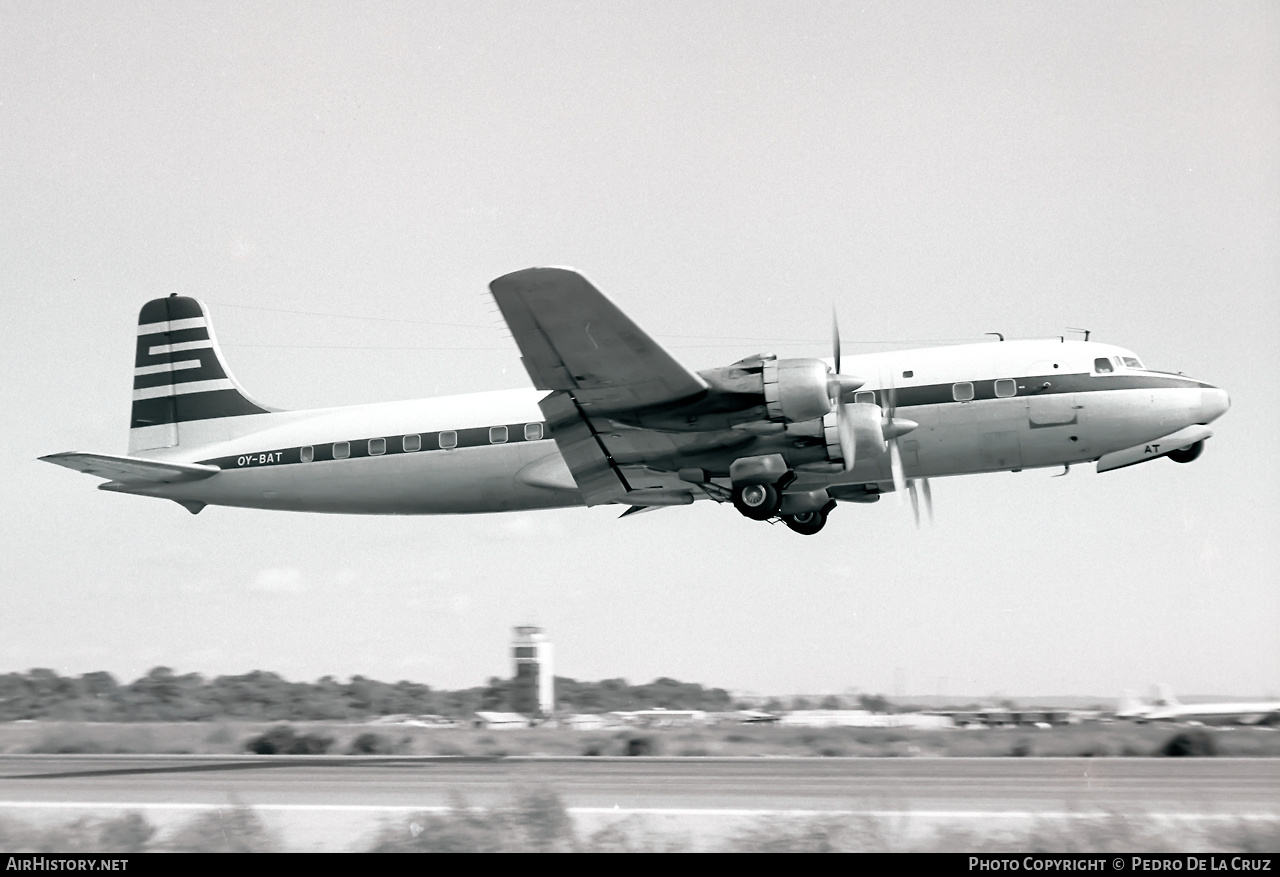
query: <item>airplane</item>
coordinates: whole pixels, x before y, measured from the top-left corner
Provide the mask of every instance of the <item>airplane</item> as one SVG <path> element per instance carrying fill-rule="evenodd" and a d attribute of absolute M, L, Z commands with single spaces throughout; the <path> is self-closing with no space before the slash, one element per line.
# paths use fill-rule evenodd
<path fill-rule="evenodd" d="M 1184 704 L 1174 695 L 1172 687 L 1166 684 L 1159 684 L 1153 687 L 1153 695 L 1149 702 L 1143 703 L 1130 691 L 1126 691 L 1121 697 L 1116 713 L 1117 718 L 1128 719 L 1141 723 L 1161 721 L 1212 724 L 1280 725 L 1280 701 L 1260 702 Z"/>
<path fill-rule="evenodd" d="M 172 500 L 194 514 L 209 505 L 354 514 L 459 514 L 615 504 L 627 507 L 624 515 L 707 500 L 731 504 L 747 519 L 783 523 L 798 534 L 816 535 L 838 503 L 873 503 L 887 493 L 909 493 L 918 526 L 921 497 L 932 516 L 931 477 L 1095 463 L 1099 473 L 1166 457 L 1183 464 L 1196 460 L 1229 402 L 1226 391 L 1183 375 L 1151 370 L 1130 350 L 1089 340 L 1009 340 L 841 357 L 838 327 L 833 327 L 833 360 L 756 354 L 719 368 L 693 372 L 681 365 L 583 276 L 570 268 L 534 267 L 496 278 L 489 288 L 518 347 L 534 388 L 311 410 L 279 410 L 257 401 L 233 378 L 216 340 L 207 306 L 197 299 L 176 294 L 146 302 L 139 315 L 128 454 L 63 452 L 39 459 L 107 479 L 99 489 Z"/>

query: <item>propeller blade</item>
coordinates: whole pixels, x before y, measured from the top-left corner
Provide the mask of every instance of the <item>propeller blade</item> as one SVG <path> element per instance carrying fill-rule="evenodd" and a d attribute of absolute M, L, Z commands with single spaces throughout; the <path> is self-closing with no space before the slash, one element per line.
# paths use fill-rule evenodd
<path fill-rule="evenodd" d="M 834 360 L 834 373 L 838 375 L 841 370 L 841 347 L 838 321 L 835 307 L 833 304 L 832 311 L 833 358 Z"/>
<path fill-rule="evenodd" d="M 896 388 L 894 382 L 892 369 L 890 370 L 887 382 L 882 383 L 883 388 L 881 394 L 882 398 L 881 403 L 887 425 L 889 428 L 887 438 L 896 437 L 896 433 L 892 429 L 896 412 Z"/>
<path fill-rule="evenodd" d="M 934 519 L 930 483 L 928 478 L 920 479 L 926 511 L 931 525 Z"/>
<path fill-rule="evenodd" d="M 894 487 L 901 505 L 903 492 L 905 488 L 905 482 L 898 441 L 895 439 L 889 442 L 889 446 L 891 470 Z"/>
<path fill-rule="evenodd" d="M 844 471 L 850 471 L 854 468 L 856 448 L 856 433 L 849 413 L 848 406 L 844 403 L 837 403 L 837 430 L 843 463 Z"/>
<path fill-rule="evenodd" d="M 920 504 L 918 492 L 917 479 L 910 479 L 908 483 L 914 519 L 917 529 L 919 529 L 920 523 Z"/>

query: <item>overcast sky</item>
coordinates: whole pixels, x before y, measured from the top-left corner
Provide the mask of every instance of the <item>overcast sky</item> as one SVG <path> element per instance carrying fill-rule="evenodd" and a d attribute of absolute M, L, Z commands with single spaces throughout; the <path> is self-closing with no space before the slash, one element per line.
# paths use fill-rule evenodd
<path fill-rule="evenodd" d="M 1280 696 L 1280 570 L 1275 337 L 1280 276 L 1280 6 L 1272 2 L 732 3 L 0 3 L 0 360 L 2 368 L 0 672 L 47 666 L 70 675 L 103 668 L 130 680 L 156 664 L 211 675 L 266 669 L 297 679 L 358 674 L 462 688 L 509 672 L 510 627 L 539 622 L 555 642 L 558 673 L 582 679 L 672 677 L 756 693 L 861 691 L 953 695 L 1102 694 L 1168 681 L 1180 692 Z M 236 376 L 259 399 L 281 407 L 317 407 L 529 385 L 486 292 L 492 277 L 542 263 L 576 266 L 692 369 L 727 363 L 748 354 L 828 355 L 830 306 L 838 305 L 847 351 L 1062 333 L 1070 325 L 1230 391 L 1233 406 L 1194 465 L 1161 461 L 1099 476 L 1090 466 L 935 480 L 936 525 L 918 531 L 896 502 L 841 506 L 816 538 L 756 523 L 711 502 L 619 520 L 613 507 L 467 517 L 345 517 L 213 508 L 193 517 L 173 503 L 95 491 L 96 479 L 35 461 L 56 450 L 125 452 L 136 313 L 145 300 L 174 292 L 206 299 Z"/>

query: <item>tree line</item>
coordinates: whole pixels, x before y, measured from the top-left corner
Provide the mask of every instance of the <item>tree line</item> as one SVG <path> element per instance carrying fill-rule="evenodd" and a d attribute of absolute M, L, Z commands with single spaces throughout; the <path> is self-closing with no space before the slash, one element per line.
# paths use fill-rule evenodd
<path fill-rule="evenodd" d="M 512 680 L 493 677 L 483 686 L 451 691 L 403 680 L 391 684 L 357 675 L 344 682 L 328 675 L 314 682 L 292 682 L 266 670 L 207 678 L 197 673 L 178 674 L 168 667 L 157 667 L 130 683 L 121 683 L 110 673 L 99 671 L 76 676 L 62 676 L 53 670 L 40 668 L 21 673 L 0 674 L 0 721 L 34 720 L 105 721 L 205 721 L 227 719 L 262 721 L 360 720 L 390 715 L 435 715 L 463 718 L 482 710 L 509 711 Z M 635 686 L 620 678 L 589 682 L 556 676 L 557 710 L 569 713 L 589 713 L 656 708 L 720 711 L 735 707 L 727 691 L 666 678 Z"/>

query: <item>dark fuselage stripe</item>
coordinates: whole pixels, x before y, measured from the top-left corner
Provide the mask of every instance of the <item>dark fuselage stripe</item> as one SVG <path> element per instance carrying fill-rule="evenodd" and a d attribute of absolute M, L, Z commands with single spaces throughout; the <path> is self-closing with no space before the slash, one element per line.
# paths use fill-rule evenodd
<path fill-rule="evenodd" d="M 901 388 L 896 390 L 898 409 L 929 405 L 950 405 L 997 399 L 1138 389 L 1199 388 L 1208 386 L 1192 379 L 1169 375 L 1131 375 L 1051 374 L 1002 380 L 1015 380 L 1017 385 L 1016 395 L 996 397 L 995 391 L 996 380 L 973 381 L 974 398 L 960 403 L 953 398 L 953 383 Z M 179 409 L 179 421 L 262 412 L 233 390 L 226 390 L 134 402 L 134 426 L 173 421 L 162 419 L 139 423 L 139 407 L 153 403 L 156 410 L 177 400 L 181 403 L 229 393 L 253 410 L 233 410 L 229 399 L 219 403 L 227 405 L 227 413 L 191 415 Z M 275 449 L 200 461 L 226 469 L 246 468 L 257 465 L 301 463 L 300 447 Z M 491 446 L 488 426 L 456 430 L 458 448 Z M 349 441 L 350 451 L 349 458 L 376 456 L 369 453 L 369 437 Z M 333 461 L 333 442 L 313 445 L 314 462 Z M 421 433 L 421 451 L 443 450 L 439 444 L 441 432 Z M 386 440 L 385 455 L 416 452 L 403 450 L 403 435 L 382 437 Z M 525 423 L 507 424 L 508 443 L 526 441 L 523 431 Z M 886 405 L 886 390 L 874 390 L 876 404 Z M 548 438 L 545 424 L 543 438 Z"/>
<path fill-rule="evenodd" d="M 974 395 L 972 401 L 1119 390 L 1184 388 L 1195 389 L 1209 386 L 1192 379 L 1171 375 L 1131 374 L 1116 374 L 1096 375 L 1076 373 L 1072 374 L 1050 374 L 1012 378 L 971 381 Z M 896 394 L 896 403 L 899 408 L 930 405 L 955 404 L 962 400 L 954 399 L 955 385 L 950 383 L 867 391 L 874 392 L 876 404 L 886 407 L 886 398 L 891 392 Z M 1016 394 L 997 397 L 995 390 L 997 382 L 1010 380 L 1016 382 Z"/>
<path fill-rule="evenodd" d="M 526 439 L 524 432 L 527 423 L 505 424 L 508 439 L 504 442 L 491 442 L 490 431 L 501 426 L 418 433 L 421 443 L 419 451 L 404 450 L 404 435 L 364 438 L 345 442 L 349 448 L 349 456 L 335 459 L 333 446 L 344 442 L 330 442 L 306 446 L 311 448 L 314 462 L 439 451 L 454 449 L 442 447 L 440 437 L 442 432 L 456 433 L 456 448 L 486 447 L 547 439 L 546 428 L 543 424 L 541 439 Z M 223 469 L 241 469 L 271 465 L 302 463 L 302 447 L 291 447 L 204 460 L 201 464 L 218 466 Z M 371 441 L 385 440 L 384 454 L 370 454 Z"/>

